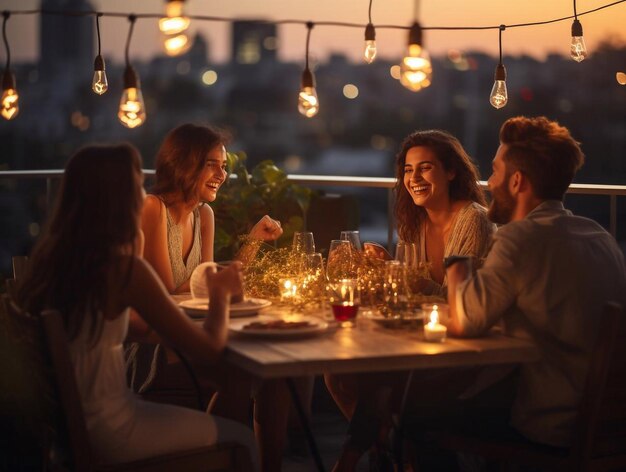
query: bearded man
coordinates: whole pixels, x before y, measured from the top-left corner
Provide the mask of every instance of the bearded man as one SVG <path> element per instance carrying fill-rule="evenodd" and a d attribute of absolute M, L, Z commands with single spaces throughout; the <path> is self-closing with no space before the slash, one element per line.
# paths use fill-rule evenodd
<path fill-rule="evenodd" d="M 563 197 L 577 170 L 582 166 L 584 157 L 579 145 L 566 128 L 544 117 L 531 118 L 515 117 L 506 121 L 500 129 L 500 145 L 493 161 L 493 171 L 488 183 L 492 198 L 488 213 L 491 220 L 502 225 L 494 236 L 492 246 L 482 267 L 473 276 L 466 262 L 451 261 L 447 269 L 450 315 L 449 332 L 458 336 L 476 336 L 484 333 L 497 323 L 502 323 L 505 334 L 534 341 L 543 355 L 540 361 L 522 365 L 517 372 L 517 388 L 513 391 L 510 423 L 516 431 L 532 441 L 558 447 L 569 447 L 573 428 L 598 331 L 598 322 L 605 303 L 610 300 L 623 303 L 626 291 L 624 257 L 613 237 L 594 221 L 574 215 L 563 207 Z"/>

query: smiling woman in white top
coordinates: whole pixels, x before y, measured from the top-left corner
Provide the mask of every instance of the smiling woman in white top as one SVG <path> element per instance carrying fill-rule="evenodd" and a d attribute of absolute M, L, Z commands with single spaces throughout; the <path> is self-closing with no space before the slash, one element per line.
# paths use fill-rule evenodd
<path fill-rule="evenodd" d="M 191 273 L 200 263 L 212 261 L 215 226 L 213 210 L 204 202 L 213 202 L 217 197 L 217 192 L 228 176 L 225 144 L 227 140 L 221 132 L 207 126 L 184 124 L 170 131 L 159 149 L 156 160 L 156 183 L 144 203 L 141 225 L 145 238 L 144 258 L 153 266 L 170 293 L 188 292 Z M 265 215 L 250 231 L 249 238 L 259 240 L 274 240 L 282 234 L 280 223 Z"/>

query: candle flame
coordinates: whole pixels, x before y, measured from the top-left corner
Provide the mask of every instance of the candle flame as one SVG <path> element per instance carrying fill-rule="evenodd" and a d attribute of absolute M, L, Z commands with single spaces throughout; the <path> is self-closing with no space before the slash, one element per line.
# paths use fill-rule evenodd
<path fill-rule="evenodd" d="M 439 319 L 438 310 L 438 305 L 433 305 L 433 308 L 430 314 L 430 325 L 434 325 L 438 323 Z"/>

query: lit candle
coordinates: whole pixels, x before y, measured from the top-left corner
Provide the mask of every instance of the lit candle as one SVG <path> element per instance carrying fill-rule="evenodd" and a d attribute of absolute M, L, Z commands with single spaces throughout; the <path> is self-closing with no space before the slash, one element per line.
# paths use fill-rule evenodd
<path fill-rule="evenodd" d="M 446 326 L 439 323 L 439 319 L 438 306 L 433 304 L 432 310 L 429 316 L 429 321 L 424 326 L 424 337 L 426 341 L 435 342 L 441 342 L 445 341 L 447 330 Z"/>
<path fill-rule="evenodd" d="M 297 295 L 298 289 L 297 285 L 294 280 L 288 279 L 280 279 L 279 282 L 281 301 L 286 302 L 291 302 L 295 300 Z"/>

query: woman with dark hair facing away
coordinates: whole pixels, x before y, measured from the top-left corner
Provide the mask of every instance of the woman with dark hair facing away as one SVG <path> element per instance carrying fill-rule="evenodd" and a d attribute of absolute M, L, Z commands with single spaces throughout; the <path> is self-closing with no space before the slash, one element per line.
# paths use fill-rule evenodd
<path fill-rule="evenodd" d="M 128 144 L 114 146 L 89 146 L 77 152 L 68 162 L 52 219 L 32 252 L 28 270 L 18 292 L 18 305 L 35 315 L 46 309 L 57 309 L 62 314 L 70 345 L 70 352 L 91 444 L 98 459 L 104 463 L 127 461 L 209 445 L 221 441 L 238 441 L 248 448 L 254 468 L 258 468 L 254 435 L 244 425 L 190 409 L 141 401 L 127 388 L 122 344 L 127 334 L 135 333 L 135 327 L 129 324 L 129 310 L 134 310 L 153 331 L 152 336 L 178 348 L 196 362 L 210 365 L 217 360 L 227 341 L 227 314 L 231 296 L 242 291 L 241 265 L 237 263 L 219 273 L 207 273 L 207 282 L 211 300 L 207 315 L 202 325 L 192 322 L 178 307 L 151 266 L 135 254 L 143 199 L 141 160 L 138 151 Z"/>
<path fill-rule="evenodd" d="M 415 131 L 404 139 L 396 159 L 396 196 L 395 213 L 400 239 L 416 243 L 419 262 L 428 263 L 429 271 L 427 278 L 421 281 L 423 293 L 445 296 L 447 288 L 443 259 L 451 255 L 471 256 L 476 269 L 488 250 L 492 236 L 496 228 L 487 218 L 486 201 L 480 185 L 477 168 L 458 140 L 449 133 L 439 130 Z M 325 376 L 326 385 L 344 415 L 351 420 L 348 437 L 335 471 L 353 470 L 359 458 L 376 441 L 390 416 L 387 408 L 391 405 L 400 403 L 400 398 L 388 397 L 401 392 L 406 377 L 399 373 L 357 376 Z M 368 396 L 359 394 L 368 391 Z"/>
<path fill-rule="evenodd" d="M 162 143 L 156 158 L 156 183 L 144 203 L 141 226 L 145 237 L 144 257 L 154 268 L 170 293 L 188 292 L 191 273 L 200 263 L 212 261 L 215 227 L 213 211 L 206 203 L 216 200 L 218 190 L 227 178 L 226 162 L 225 137 L 221 132 L 207 126 L 184 124 L 170 131 Z M 268 241 L 276 239 L 283 233 L 280 223 L 266 215 L 251 230 L 248 236 L 252 239 Z"/>

